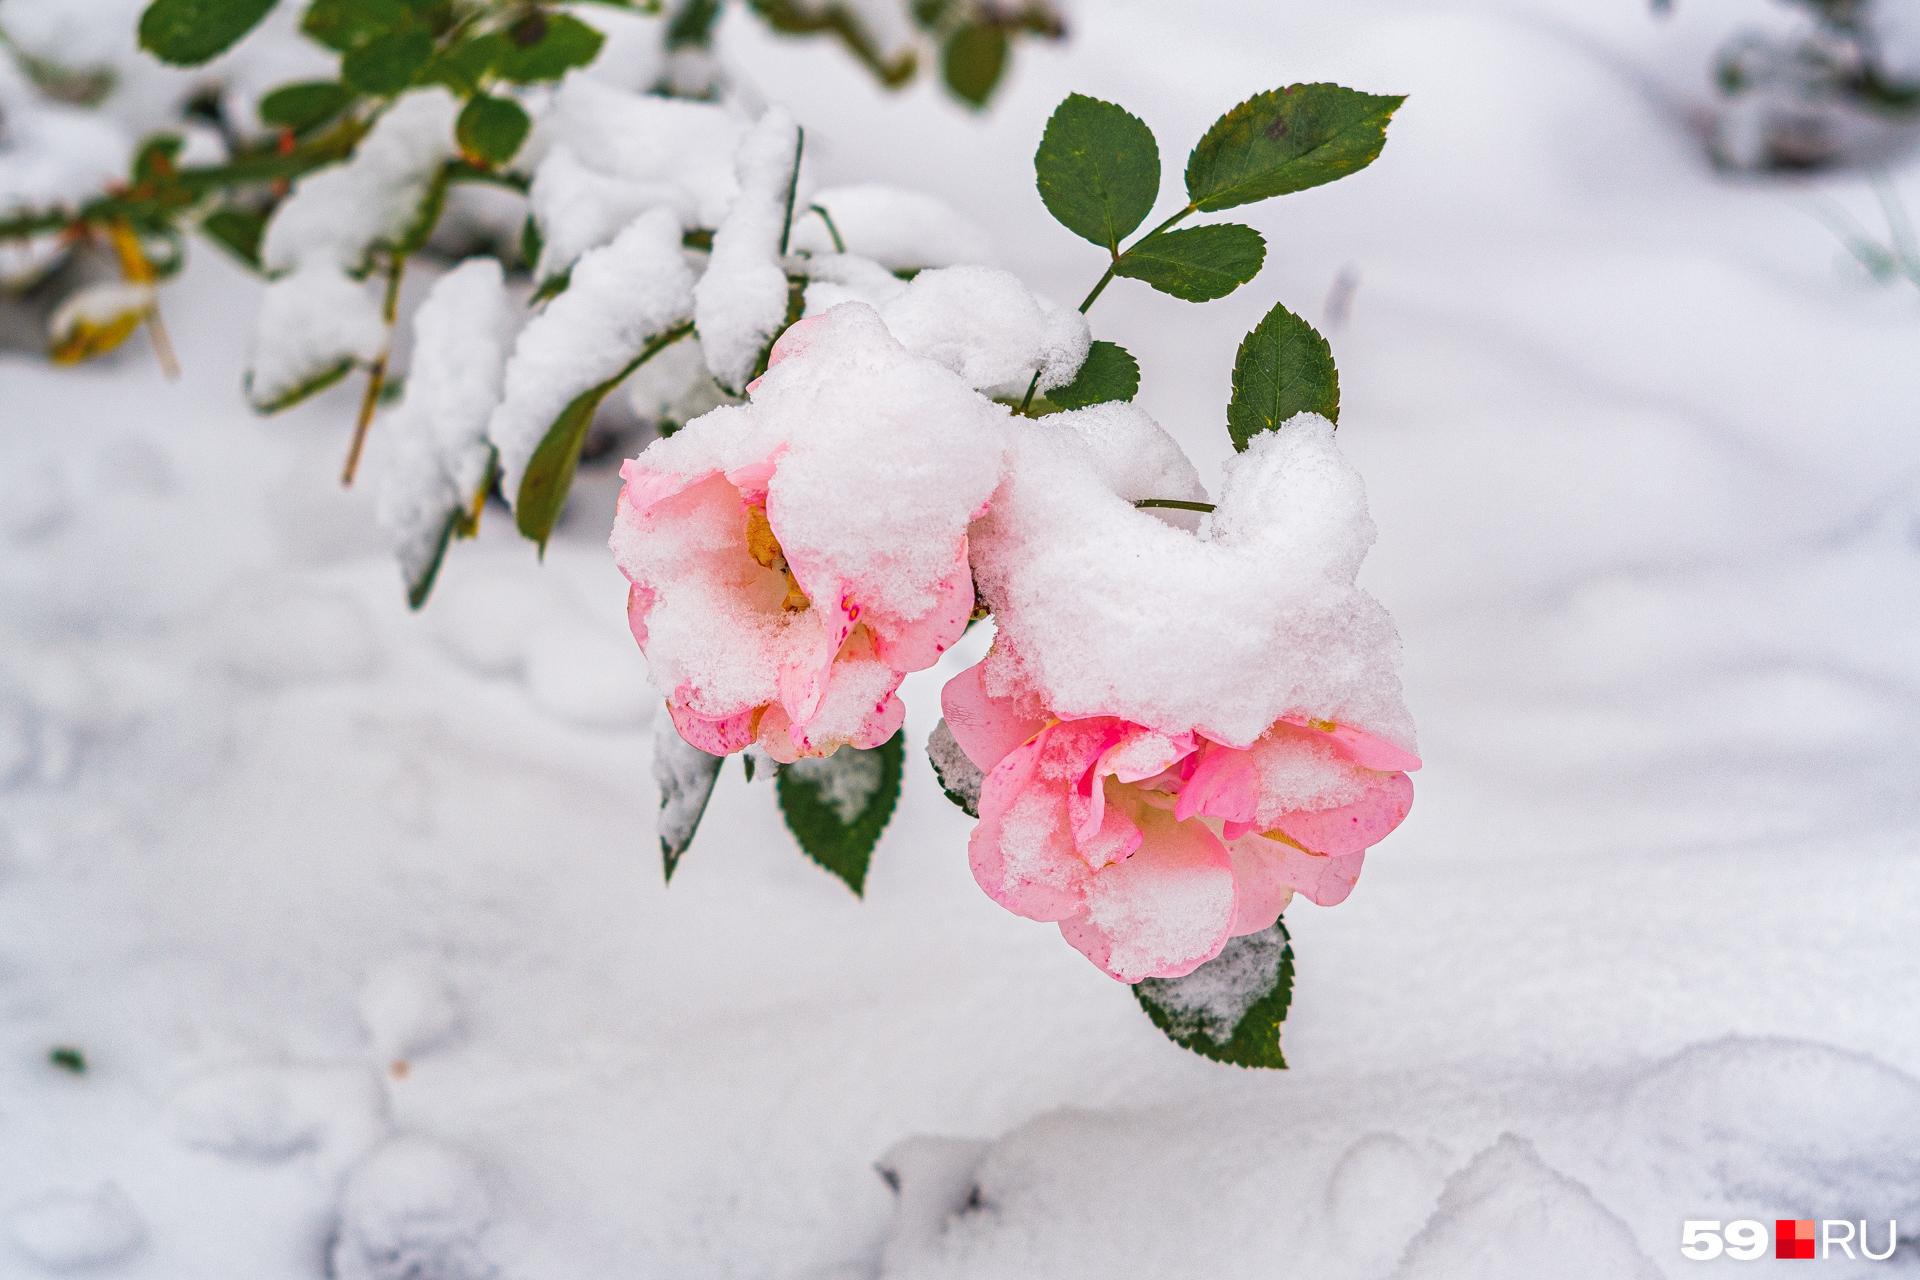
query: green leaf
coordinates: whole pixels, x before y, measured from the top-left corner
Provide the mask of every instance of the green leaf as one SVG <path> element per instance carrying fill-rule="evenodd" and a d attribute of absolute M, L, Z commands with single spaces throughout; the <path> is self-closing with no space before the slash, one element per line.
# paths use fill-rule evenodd
<path fill-rule="evenodd" d="M 660 812 L 657 825 L 665 880 L 670 881 L 679 861 L 693 840 L 721 771 L 725 757 L 712 755 L 686 742 L 673 727 L 669 719 L 662 717 L 657 723 L 654 739 L 653 773 L 660 793 Z"/>
<path fill-rule="evenodd" d="M 537 12 L 515 24 L 508 32 L 509 38 L 497 61 L 496 70 L 503 79 L 516 83 L 556 80 L 574 68 L 588 64 L 597 56 L 604 42 L 604 36 L 582 20 L 567 14 L 546 14 Z"/>
<path fill-rule="evenodd" d="M 377 36 L 347 53 L 342 59 L 342 75 L 349 84 L 368 94 L 385 97 L 397 95 L 410 86 L 433 54 L 433 39 L 424 31 L 404 30 L 390 32 Z"/>
<path fill-rule="evenodd" d="M 1157 290 L 1188 301 L 1201 302 L 1225 296 L 1254 277 L 1264 264 L 1265 240 L 1251 227 L 1232 223 L 1156 232 L 1131 247 L 1114 266 L 1117 275 L 1144 281 Z"/>
<path fill-rule="evenodd" d="M 336 384 L 355 368 L 359 361 L 347 356 L 274 398 L 265 401 L 254 397 L 250 372 L 245 376 L 244 381 L 249 404 L 257 414 L 272 415 L 283 411 Z"/>
<path fill-rule="evenodd" d="M 425 78 L 435 83 L 443 84 L 462 96 L 469 96 L 479 91 L 487 77 L 491 75 L 510 46 L 505 36 L 497 32 L 488 32 L 461 40 L 440 53 L 427 68 Z"/>
<path fill-rule="evenodd" d="M 1287 1065 L 1281 1050 L 1280 1031 L 1290 1004 L 1294 965 L 1293 955 L 1284 922 L 1277 922 L 1267 930 L 1230 939 L 1218 956 L 1183 978 L 1142 980 L 1133 987 L 1134 996 L 1156 1026 L 1177 1044 L 1215 1061 L 1246 1067 L 1283 1069 Z"/>
<path fill-rule="evenodd" d="M 456 125 L 456 138 L 462 152 L 474 163 L 489 167 L 505 164 L 518 151 L 530 130 L 530 120 L 524 109 L 512 100 L 481 95 L 470 99 L 460 113 Z"/>
<path fill-rule="evenodd" d="M 1048 122 L 1035 158 L 1037 188 L 1050 214 L 1076 234 L 1111 251 L 1148 216 L 1158 192 L 1160 169 L 1157 145 L 1149 127 L 1119 106 L 1075 93 L 1060 104 Z"/>
<path fill-rule="evenodd" d="M 1233 389 L 1228 411 L 1228 429 L 1237 450 L 1246 449 L 1254 434 L 1277 429 L 1298 413 L 1313 411 L 1337 423 L 1339 408 L 1338 372 L 1328 343 L 1310 324 L 1278 305 L 1244 339 L 1237 352 L 1233 374 Z"/>
<path fill-rule="evenodd" d="M 1072 382 L 1046 392 L 1047 400 L 1062 409 L 1076 409 L 1103 402 L 1131 400 L 1137 393 L 1140 381 L 1138 363 L 1124 348 L 1103 339 L 1092 342 L 1088 356 Z"/>
<path fill-rule="evenodd" d="M 984 107 L 1002 77 L 1008 57 L 1009 43 L 1006 33 L 998 26 L 978 23 L 961 26 L 946 42 L 943 52 L 942 73 L 947 86 L 965 102 L 977 109 Z"/>
<path fill-rule="evenodd" d="M 224 207 L 209 213 L 199 224 L 203 234 L 252 270 L 260 271 L 259 248 L 265 225 L 264 215 L 233 207 Z"/>
<path fill-rule="evenodd" d="M 313 0 L 302 19 L 302 30 L 318 42 L 338 52 L 346 52 L 378 36 L 411 25 L 412 13 L 401 0 Z"/>
<path fill-rule="evenodd" d="M 946 797 L 970 816 L 977 818 L 979 794 L 984 781 L 984 773 L 965 753 L 943 717 L 930 735 L 927 744 L 927 753 L 937 779 Z"/>
<path fill-rule="evenodd" d="M 617 386 L 657 352 L 691 332 L 691 324 L 683 324 L 656 337 L 616 375 L 579 393 L 558 415 L 530 457 L 514 502 L 516 525 L 521 533 L 544 548 L 564 506 L 589 428 L 601 403 Z"/>
<path fill-rule="evenodd" d="M 1195 209 L 1213 211 L 1321 185 L 1362 169 L 1381 153 L 1389 119 L 1405 97 L 1369 94 L 1331 84 L 1298 84 L 1256 95 L 1227 112 L 1209 129 L 1191 153 L 1186 170 L 1186 188 Z"/>
<path fill-rule="evenodd" d="M 336 118 L 352 104 L 354 94 L 344 85 L 330 81 L 311 81 L 286 85 L 272 91 L 259 104 L 259 114 L 265 122 L 302 132 Z"/>
<path fill-rule="evenodd" d="M 48 1059 L 50 1065 L 74 1075 L 84 1075 L 89 1068 L 84 1052 L 75 1046 L 59 1045 L 49 1050 Z"/>
<path fill-rule="evenodd" d="M 902 734 L 898 732 L 884 744 L 868 751 L 844 746 L 829 756 L 803 759 L 780 769 L 775 784 L 785 821 L 808 856 L 844 882 L 861 896 L 872 853 L 897 804 L 903 773 L 904 752 Z"/>
<path fill-rule="evenodd" d="M 273 6 L 276 0 L 152 0 L 139 20 L 139 43 L 163 62 L 187 66 L 200 65 L 223 53 L 256 26 Z"/>

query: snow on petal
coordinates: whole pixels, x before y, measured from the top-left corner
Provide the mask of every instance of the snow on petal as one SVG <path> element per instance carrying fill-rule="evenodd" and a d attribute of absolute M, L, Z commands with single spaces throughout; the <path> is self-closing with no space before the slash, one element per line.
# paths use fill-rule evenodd
<path fill-rule="evenodd" d="M 1178 821 L 1162 810 L 1146 809 L 1142 814 L 1142 844 L 1131 857 L 1105 868 L 1090 882 L 1083 911 L 1059 924 L 1065 939 L 1111 976 L 1128 984 L 1150 977 L 1182 977 L 1219 953 L 1235 922 L 1235 886 L 1231 858 L 1218 837 L 1202 824 Z"/>

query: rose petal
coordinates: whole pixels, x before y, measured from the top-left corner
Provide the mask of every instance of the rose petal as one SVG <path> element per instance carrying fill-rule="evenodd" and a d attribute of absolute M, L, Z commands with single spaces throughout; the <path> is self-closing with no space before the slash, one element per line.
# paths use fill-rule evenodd
<path fill-rule="evenodd" d="M 1111 976 L 1129 984 L 1148 977 L 1185 976 L 1220 952 L 1236 919 L 1233 865 L 1225 845 L 1200 822 L 1179 822 L 1167 811 L 1142 806 L 1140 814 L 1143 843 L 1131 857 L 1097 871 L 1086 891 L 1086 909 L 1059 924 L 1065 939 Z"/>
<path fill-rule="evenodd" d="M 955 571 L 937 589 L 936 604 L 921 617 L 906 622 L 869 616 L 869 625 L 874 634 L 876 651 L 883 661 L 903 672 L 920 671 L 932 666 L 965 630 L 975 604 L 972 575 L 966 556 L 965 538 L 960 543 Z"/>
<path fill-rule="evenodd" d="M 1260 850 L 1277 863 L 1277 874 L 1293 886 L 1298 893 L 1320 906 L 1336 906 L 1349 896 L 1361 872 L 1365 853 L 1331 856 L 1307 852 L 1283 841 L 1250 835 L 1239 843 L 1246 844 L 1258 841 Z"/>
<path fill-rule="evenodd" d="M 1422 763 L 1416 754 L 1369 733 L 1346 725 L 1324 721 L 1315 721 L 1297 715 L 1284 717 L 1284 722 L 1324 735 L 1339 747 L 1356 765 L 1382 772 L 1409 772 L 1418 770 Z"/>
<path fill-rule="evenodd" d="M 726 755 L 743 750 L 754 741 L 754 719 L 757 708 L 751 708 L 729 716 L 716 718 L 702 716 L 688 709 L 680 699 L 676 698 L 668 701 L 669 712 L 677 731 L 690 744 L 713 755 Z"/>
<path fill-rule="evenodd" d="M 1269 852 L 1276 842 L 1257 837 L 1231 840 L 1228 846 L 1233 865 L 1236 892 L 1235 917 L 1231 932 L 1235 936 L 1258 932 L 1271 927 L 1279 918 L 1294 894 L 1294 887 L 1286 876 L 1287 863 Z"/>
<path fill-rule="evenodd" d="M 1013 699 L 995 697 L 984 691 L 980 664 L 961 671 L 944 685 L 941 696 L 943 714 L 955 739 L 969 759 L 982 770 L 990 770 L 1044 727 L 1044 719 L 1024 713 Z"/>
<path fill-rule="evenodd" d="M 1078 913 L 1091 873 L 1076 851 L 1068 830 L 1064 790 L 1039 775 L 1039 765 L 1048 743 L 1045 733 L 1011 751 L 985 778 L 979 801 L 980 820 L 969 841 L 969 862 L 977 883 L 993 900 L 1014 913 L 1034 920 L 1055 921 Z"/>
<path fill-rule="evenodd" d="M 1361 799 L 1339 807 L 1320 811 L 1289 813 L 1272 823 L 1269 829 L 1276 830 L 1313 852 L 1334 856 L 1361 853 L 1392 832 L 1409 813 L 1413 799 L 1412 781 L 1403 773 L 1371 774 L 1367 776 L 1367 792 Z"/>

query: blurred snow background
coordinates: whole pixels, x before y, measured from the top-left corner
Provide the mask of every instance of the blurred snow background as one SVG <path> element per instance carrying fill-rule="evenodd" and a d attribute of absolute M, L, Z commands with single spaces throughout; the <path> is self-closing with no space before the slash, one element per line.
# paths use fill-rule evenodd
<path fill-rule="evenodd" d="M 1809 201 L 1873 206 L 1862 175 L 1766 182 L 1716 175 L 1693 128 L 1713 48 L 1757 4 L 1682 1 L 1664 22 L 1634 4 L 1087 2 L 1064 47 L 1024 46 L 995 109 L 974 118 L 925 85 L 888 97 L 830 47 L 784 45 L 735 15 L 724 56 L 756 97 L 795 106 L 823 181 L 915 184 L 980 215 L 1001 262 L 1064 300 L 1084 292 L 1100 263 L 1041 209 L 1028 162 L 1047 113 L 1071 89 L 1122 101 L 1159 132 L 1170 195 L 1188 143 L 1240 97 L 1294 79 L 1410 93 L 1382 160 L 1358 178 L 1242 211 L 1269 237 L 1269 267 L 1234 298 L 1199 309 L 1120 281 L 1093 311 L 1094 328 L 1141 357 L 1145 404 L 1210 472 L 1225 456 L 1228 373 L 1237 339 L 1277 299 L 1325 327 L 1343 368 L 1343 444 L 1367 477 L 1381 537 L 1366 576 L 1400 621 L 1426 766 L 1413 813 L 1341 908 L 1292 912 L 1300 972 L 1284 1075 L 1237 1072 L 1170 1047 L 1110 979 L 973 887 L 962 852 L 967 828 L 917 758 L 861 903 L 789 847 L 767 789 L 732 768 L 669 894 L 653 842 L 649 693 L 603 542 L 616 479 L 606 464 L 585 477 L 543 568 L 497 513 L 411 616 L 362 492 L 336 487 L 354 390 L 262 423 L 237 389 L 256 288 L 207 249 L 162 299 L 187 375 L 169 384 L 140 349 L 79 372 L 0 360 L 0 1276 L 400 1280 L 626 1277 L 1239 1277 L 1616 1280 L 1774 1267 L 1682 1261 L 1682 1219 L 1887 1218 L 1920 1235 L 1919 850 L 1920 296 L 1851 270 Z M 930 731 L 941 670 L 908 683 L 912 742 Z M 1824 1263 L 1827 1278 L 1920 1271 L 1911 1244 L 1890 1264 Z M 49 1065 L 59 1045 L 85 1051 L 83 1076 Z M 1892 180 L 1920 201 L 1920 168 Z"/>

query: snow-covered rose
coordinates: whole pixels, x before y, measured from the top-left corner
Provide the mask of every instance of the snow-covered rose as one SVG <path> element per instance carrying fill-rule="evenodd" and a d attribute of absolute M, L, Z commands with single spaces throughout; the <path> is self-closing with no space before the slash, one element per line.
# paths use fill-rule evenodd
<path fill-rule="evenodd" d="M 876 747 L 898 730 L 904 711 L 895 693 L 904 674 L 931 666 L 962 632 L 975 605 L 966 533 L 999 482 L 1008 413 L 940 365 L 904 350 L 867 305 L 849 302 L 793 328 L 744 405 L 717 408 L 628 462 L 610 546 L 630 582 L 630 623 L 684 738 L 705 751 L 725 755 L 757 742 L 779 761 L 830 753 L 841 745 Z"/>
<path fill-rule="evenodd" d="M 1420 764 L 1409 751 L 1349 726 L 1290 716 L 1244 747 L 1191 731 L 1164 733 L 1118 717 L 1055 719 L 1016 699 L 990 696 L 976 666 L 949 681 L 943 694 L 944 714 L 958 744 L 986 774 L 969 852 L 975 879 L 995 901 L 1024 917 L 1057 923 L 1066 939 L 1112 976 L 1125 982 L 1184 975 L 1218 954 L 1228 938 L 1270 928 L 1296 892 L 1325 907 L 1345 900 L 1360 872 L 1365 850 L 1395 828 L 1411 807 L 1412 787 L 1406 773 Z"/>
<path fill-rule="evenodd" d="M 1351 891 L 1366 848 L 1395 828 L 1411 806 L 1412 733 L 1396 675 L 1398 640 L 1382 608 L 1354 584 L 1373 531 L 1359 479 L 1337 450 L 1329 422 L 1304 414 L 1230 460 L 1213 515 L 1136 507 L 1143 498 L 1197 502 L 1205 496 L 1191 465 L 1154 422 L 1132 405 L 1104 405 L 1036 422 L 1012 444 L 1005 483 L 974 532 L 975 572 L 996 619 L 997 639 L 983 662 L 949 682 L 944 697 L 947 723 L 960 747 L 985 773 L 970 854 L 976 878 L 992 897 L 1020 915 L 1058 923 L 1070 942 L 1121 981 L 1184 975 L 1217 954 L 1229 937 L 1270 927 L 1295 892 L 1329 906 Z"/>

